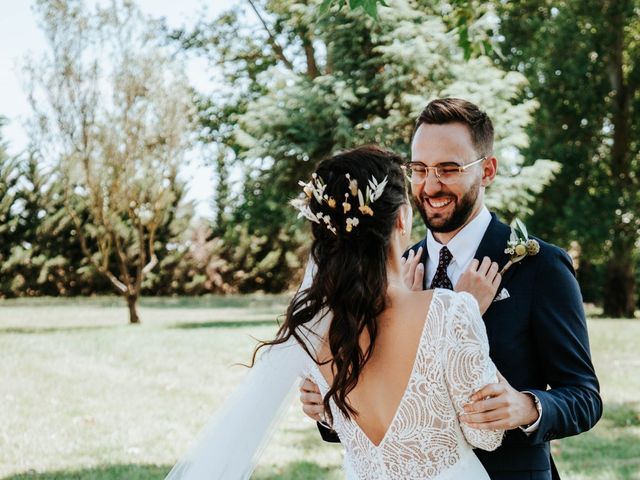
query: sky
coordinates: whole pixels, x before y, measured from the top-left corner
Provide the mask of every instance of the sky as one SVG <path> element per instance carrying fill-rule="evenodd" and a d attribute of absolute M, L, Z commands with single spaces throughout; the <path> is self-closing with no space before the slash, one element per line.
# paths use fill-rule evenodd
<path fill-rule="evenodd" d="M 7 123 L 2 130 L 2 138 L 7 142 L 10 154 L 18 154 L 26 148 L 28 140 L 23 124 L 30 111 L 25 91 L 21 82 L 21 66 L 27 53 L 36 56 L 46 49 L 45 40 L 37 25 L 35 16 L 32 11 L 33 0 L 0 0 L 0 116 L 7 118 Z M 137 3 L 144 13 L 157 17 L 165 17 L 169 27 L 191 26 L 201 17 L 203 7 L 207 8 L 207 17 L 212 18 L 233 5 L 235 0 L 137 0 Z M 211 197 L 214 179 L 210 168 L 205 166 L 197 159 L 193 159 L 184 170 L 184 177 L 189 183 L 189 199 L 196 201 L 196 214 L 207 217 L 211 215 Z M 211 80 L 212 74 L 205 62 L 193 59 L 188 66 L 188 74 L 191 82 L 198 89 L 205 92 L 212 90 L 216 84 Z M 102 0 L 88 0 L 88 5 Z"/>

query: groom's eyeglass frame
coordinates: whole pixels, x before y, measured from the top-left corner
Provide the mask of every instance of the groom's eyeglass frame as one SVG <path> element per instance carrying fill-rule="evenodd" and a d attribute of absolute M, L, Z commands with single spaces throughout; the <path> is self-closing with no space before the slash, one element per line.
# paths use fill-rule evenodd
<path fill-rule="evenodd" d="M 418 185 L 424 183 L 428 177 L 429 170 L 433 170 L 436 178 L 441 184 L 453 184 L 460 180 L 467 169 L 487 159 L 485 156 L 464 165 L 445 164 L 429 166 L 421 162 L 410 162 L 405 165 L 405 172 L 408 179 L 411 183 Z"/>

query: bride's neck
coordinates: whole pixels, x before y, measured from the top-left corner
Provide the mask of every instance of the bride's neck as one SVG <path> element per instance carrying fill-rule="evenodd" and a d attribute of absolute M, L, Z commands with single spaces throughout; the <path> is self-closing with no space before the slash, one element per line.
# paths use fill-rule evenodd
<path fill-rule="evenodd" d="M 401 238 L 395 237 L 390 243 L 387 264 L 387 283 L 390 290 L 393 286 L 397 289 L 406 290 L 408 289 L 403 280 L 401 259 L 404 251 L 404 246 Z"/>

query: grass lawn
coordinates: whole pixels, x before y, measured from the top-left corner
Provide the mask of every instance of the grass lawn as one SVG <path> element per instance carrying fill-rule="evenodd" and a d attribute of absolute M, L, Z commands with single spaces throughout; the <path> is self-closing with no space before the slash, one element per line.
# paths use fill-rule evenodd
<path fill-rule="evenodd" d="M 248 360 L 256 338 L 269 338 L 275 331 L 274 318 L 283 312 L 287 297 L 259 297 L 144 299 L 140 311 L 143 325 L 127 326 L 127 311 L 118 299 L 104 298 L 81 300 L 37 299 L 0 302 L 0 479 L 96 479 L 161 479 L 199 433 L 200 428 L 246 373 L 246 368 L 231 364 Z M 553 443 L 553 448 L 563 479 L 640 479 L 640 320 L 591 319 L 589 323 L 593 353 L 605 403 L 605 416 L 592 432 Z M 315 427 L 295 403 L 264 454 L 254 479 L 340 479 L 341 447 L 321 442 Z"/>

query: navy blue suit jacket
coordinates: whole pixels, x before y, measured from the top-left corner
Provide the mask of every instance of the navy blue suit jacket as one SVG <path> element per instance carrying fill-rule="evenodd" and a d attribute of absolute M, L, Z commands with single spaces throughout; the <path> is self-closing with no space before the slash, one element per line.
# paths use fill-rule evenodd
<path fill-rule="evenodd" d="M 543 413 L 539 428 L 528 436 L 518 428 L 508 431 L 501 447 L 492 452 L 476 450 L 477 455 L 492 478 L 526 479 L 533 478 L 550 478 L 550 472 L 554 470 L 553 478 L 559 478 L 551 460 L 549 440 L 578 434 L 592 428 L 602 415 L 602 403 L 599 393 L 599 385 L 592 363 L 582 298 L 570 257 L 562 249 L 537 239 L 540 244 L 540 252 L 513 265 L 505 274 L 498 292 L 506 287 L 509 298 L 494 302 L 483 316 L 487 330 L 490 346 L 490 355 L 500 372 L 514 388 L 520 391 L 527 390 L 538 396 L 542 405 Z M 486 255 L 502 267 L 508 260 L 508 255 L 504 253 L 510 234 L 510 227 L 499 221 L 494 215 L 474 257 L 480 260 Z M 426 239 L 410 248 L 415 251 L 423 247 L 422 261 L 426 264 L 428 254 Z M 319 425 L 322 436 L 326 441 L 338 441 L 336 434 Z"/>

